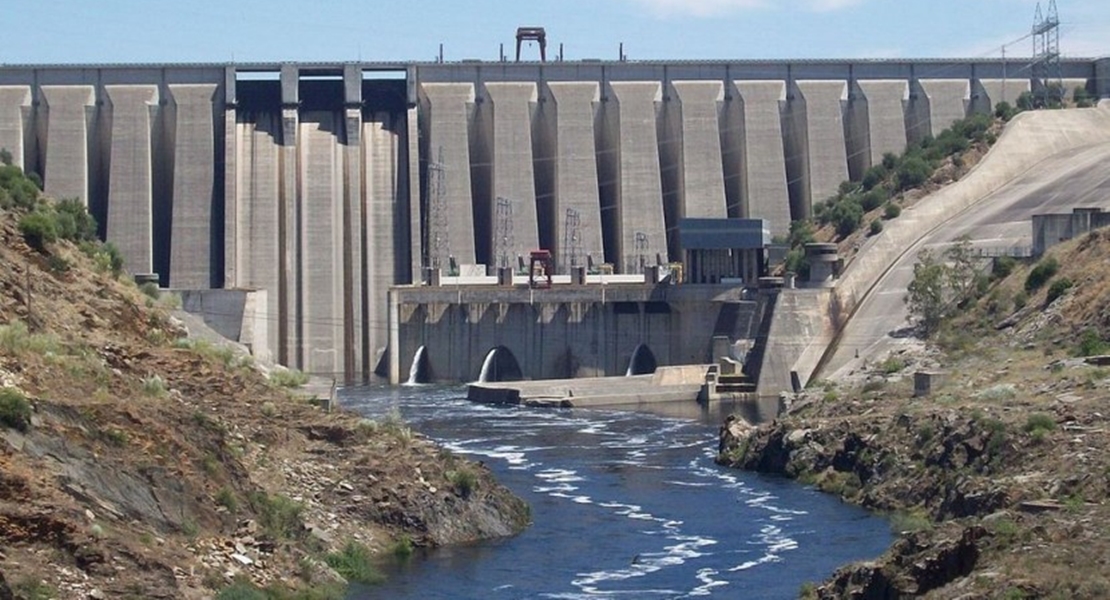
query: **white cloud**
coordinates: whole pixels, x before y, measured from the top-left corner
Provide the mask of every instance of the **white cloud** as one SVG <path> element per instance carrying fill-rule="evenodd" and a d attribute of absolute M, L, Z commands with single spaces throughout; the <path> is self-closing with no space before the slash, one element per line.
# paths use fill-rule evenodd
<path fill-rule="evenodd" d="M 759 10 L 775 8 L 790 8 L 792 4 L 804 10 L 818 12 L 828 12 L 848 8 L 862 4 L 866 0 L 796 0 L 792 2 L 765 0 L 629 0 L 646 8 L 658 16 L 679 16 L 710 17 L 736 13 L 749 10 Z"/>

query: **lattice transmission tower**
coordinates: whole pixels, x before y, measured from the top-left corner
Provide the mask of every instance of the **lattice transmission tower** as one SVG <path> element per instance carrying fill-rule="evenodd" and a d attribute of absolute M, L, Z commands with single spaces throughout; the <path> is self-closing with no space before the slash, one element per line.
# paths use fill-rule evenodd
<path fill-rule="evenodd" d="M 426 223 L 427 230 L 425 238 L 428 245 L 428 266 L 436 270 L 447 264 L 450 256 L 449 237 L 449 220 L 447 203 L 446 172 L 444 160 L 444 152 L 442 146 L 438 150 L 437 159 L 428 163 L 428 207 L 429 213 Z"/>
<path fill-rule="evenodd" d="M 1064 93 L 1060 61 L 1059 40 L 1059 21 L 1056 0 L 1049 0 L 1047 13 L 1043 13 L 1040 3 L 1037 4 L 1032 32 L 1033 42 L 1032 76 L 1042 87 L 1043 101 L 1050 102 L 1062 100 Z"/>
<path fill-rule="evenodd" d="M 512 208 L 512 201 L 508 198 L 499 196 L 496 200 L 495 225 L 495 254 L 497 266 L 502 268 L 511 267 L 510 259 L 515 247 L 513 227 Z"/>
<path fill-rule="evenodd" d="M 577 267 L 582 248 L 582 242 L 580 232 L 580 228 L 581 220 L 579 211 L 572 208 L 567 208 L 565 218 L 563 231 L 562 260 L 562 264 L 570 268 Z"/>

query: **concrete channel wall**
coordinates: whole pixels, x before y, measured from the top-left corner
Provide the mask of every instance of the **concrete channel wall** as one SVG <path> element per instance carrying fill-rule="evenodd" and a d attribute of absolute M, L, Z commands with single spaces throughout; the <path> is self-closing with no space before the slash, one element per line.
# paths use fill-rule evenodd
<path fill-rule="evenodd" d="M 857 176 L 887 152 L 1042 83 L 1008 77 L 1001 61 L 863 61 L 827 61 L 460 63 L 295 63 L 179 65 L 36 65 L 0 67 L 0 146 L 9 149 L 14 163 L 42 176 L 48 195 L 84 201 L 97 218 L 105 237 L 123 248 L 129 270 L 158 273 L 163 285 L 179 288 L 246 288 L 266 290 L 266 340 L 276 360 L 293 367 L 360 378 L 379 366 L 387 346 L 388 287 L 421 280 L 423 268 L 512 263 L 538 246 L 552 249 L 560 275 L 574 265 L 610 263 L 618 274 L 682 258 L 673 230 L 682 216 L 764 217 L 779 235 L 848 176 Z M 1066 59 L 1061 64 L 1065 82 L 1107 94 L 1107 60 Z"/>

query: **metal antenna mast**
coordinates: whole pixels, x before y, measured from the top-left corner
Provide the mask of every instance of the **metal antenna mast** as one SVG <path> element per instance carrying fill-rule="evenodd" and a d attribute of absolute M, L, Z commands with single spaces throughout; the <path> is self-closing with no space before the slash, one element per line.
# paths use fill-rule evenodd
<path fill-rule="evenodd" d="M 1049 102 L 1063 100 L 1064 93 L 1060 63 L 1059 40 L 1059 21 L 1056 0 L 1050 0 L 1046 14 L 1042 12 L 1040 3 L 1037 4 L 1032 32 L 1033 40 L 1033 78 L 1041 83 L 1043 87 L 1044 101 Z"/>
<path fill-rule="evenodd" d="M 512 213 L 512 204 L 509 198 L 498 196 L 496 202 L 495 241 L 496 245 L 495 254 L 498 267 L 510 267 L 510 254 L 515 246 L 514 241 Z"/>
<path fill-rule="evenodd" d="M 563 258 L 562 263 L 568 267 L 574 267 L 578 266 L 578 258 L 581 251 L 580 220 L 580 213 L 576 210 L 572 208 L 567 208 L 563 230 L 564 234 L 563 245 Z"/>
<path fill-rule="evenodd" d="M 446 173 L 443 147 L 439 146 L 437 160 L 429 163 L 428 168 L 429 198 L 428 239 L 429 247 L 429 266 L 434 269 L 442 268 L 450 255 L 449 240 L 449 221 L 447 213 L 447 204 Z"/>

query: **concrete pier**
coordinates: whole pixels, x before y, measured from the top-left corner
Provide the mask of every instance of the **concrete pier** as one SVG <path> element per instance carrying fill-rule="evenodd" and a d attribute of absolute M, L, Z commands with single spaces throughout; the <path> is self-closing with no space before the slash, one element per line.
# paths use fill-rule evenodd
<path fill-rule="evenodd" d="M 46 194 L 56 198 L 75 198 L 88 205 L 90 199 L 89 188 L 89 159 L 91 110 L 95 107 L 95 95 L 93 85 L 55 86 L 41 86 L 40 93 L 44 108 L 38 122 L 45 132 L 39 135 L 44 141 L 41 148 L 46 159 L 41 167 Z"/>
<path fill-rule="evenodd" d="M 300 122 L 300 161 L 304 176 L 299 181 L 301 227 L 299 231 L 303 252 L 297 259 L 299 276 L 297 300 L 301 307 L 298 324 L 302 332 L 300 351 L 305 370 L 315 373 L 337 373 L 342 371 L 343 320 L 343 169 L 339 133 L 342 124 L 336 122 L 335 113 L 321 112 L 304 113 Z"/>
<path fill-rule="evenodd" d="M 1030 91 L 1030 82 L 1026 79 L 978 79 L 974 81 L 970 111 L 991 114 L 999 103 L 1006 102 L 1012 107 L 1016 106 L 1018 98 L 1024 93 Z"/>
<path fill-rule="evenodd" d="M 438 266 L 446 271 L 450 256 L 460 264 L 473 264 L 476 260 L 475 211 L 472 203 L 470 127 L 474 110 L 475 92 L 473 83 L 436 83 L 421 85 L 424 112 L 420 123 L 425 147 L 422 151 L 428 166 L 428 200 L 429 214 L 425 218 L 428 223 L 427 244 L 430 265 Z"/>
<path fill-rule="evenodd" d="M 848 161 L 851 180 L 860 181 L 864 172 L 873 165 L 880 164 L 885 153 L 901 154 L 905 149 L 907 141 L 905 106 L 908 99 L 909 87 L 905 80 L 877 80 L 873 81 L 857 81 L 853 90 L 849 94 Z"/>
<path fill-rule="evenodd" d="M 24 152 L 26 141 L 31 125 L 31 90 L 29 86 L 0 86 L 0 149 L 5 149 L 12 155 L 12 164 L 21 168 L 25 167 Z"/>
<path fill-rule="evenodd" d="M 791 189 L 792 213 L 795 218 L 805 218 L 811 214 L 811 206 L 835 194 L 841 182 L 848 179 L 844 117 L 844 106 L 847 99 L 847 84 L 843 81 L 796 81 L 792 90 L 793 99 L 789 103 L 789 108 L 786 166 Z"/>
<path fill-rule="evenodd" d="M 108 179 L 107 240 L 115 244 L 123 256 L 125 268 L 136 274 L 154 273 L 153 222 L 152 122 L 159 100 L 157 86 L 106 86 L 106 95 L 109 102 L 112 143 L 109 158 Z"/>
<path fill-rule="evenodd" d="M 590 257 L 598 264 L 604 261 L 603 233 L 599 195 L 598 162 L 596 154 L 595 125 L 600 97 L 598 84 L 591 82 L 552 82 L 541 88 L 544 92 L 537 114 L 537 181 L 542 192 L 539 200 L 540 220 L 549 222 L 550 239 L 544 240 L 541 233 L 541 244 L 553 250 L 559 272 L 566 273 L 570 266 L 586 265 Z"/>
<path fill-rule="evenodd" d="M 476 181 L 476 189 L 486 190 L 487 196 L 476 200 L 488 213 L 489 250 L 487 264 L 498 267 L 515 266 L 517 258 L 538 247 L 539 233 L 536 205 L 536 191 L 533 158 L 532 114 L 537 102 L 537 86 L 532 83 L 488 82 L 485 86 L 485 100 L 478 112 L 483 123 L 493 128 L 478 145 L 485 147 L 492 160 L 488 165 L 475 165 L 474 173 L 484 173 L 488 181 Z"/>
<path fill-rule="evenodd" d="M 676 126 L 672 134 L 676 151 L 668 169 L 678 176 L 674 190 L 676 208 L 674 222 L 683 217 L 702 218 L 725 218 L 727 214 L 719 116 L 722 109 L 724 90 L 722 82 L 688 81 L 677 81 L 672 83 L 674 96 L 669 104 L 677 106 L 681 118 L 673 120 Z"/>
<path fill-rule="evenodd" d="M 213 240 L 217 239 L 214 220 L 214 208 L 217 204 L 215 165 L 210 159 L 216 148 L 216 126 L 215 103 L 218 98 L 218 87 L 213 84 L 187 85 L 169 85 L 173 119 L 173 194 L 169 286 L 179 288 L 202 289 L 218 285 L 220 279 L 213 263 Z"/>
<path fill-rule="evenodd" d="M 236 126 L 237 197 L 233 199 L 233 205 L 237 208 L 232 226 L 238 243 L 228 249 L 227 261 L 233 264 L 236 277 L 229 287 L 267 289 L 267 336 L 272 345 L 271 350 L 277 359 L 281 327 L 280 297 L 282 293 L 280 269 L 281 242 L 283 238 L 279 189 L 280 171 L 280 140 L 281 130 L 280 115 L 273 113 L 252 113 L 239 111 L 241 121 Z"/>
<path fill-rule="evenodd" d="M 660 171 L 658 136 L 656 120 L 657 103 L 661 101 L 661 84 L 657 82 L 611 82 L 606 94 L 599 148 L 599 175 L 602 204 L 602 222 L 606 235 L 606 257 L 623 273 L 640 273 L 643 266 L 657 264 L 657 257 L 667 258 L 666 232 Z"/>
<path fill-rule="evenodd" d="M 970 79 L 920 79 L 911 84 L 909 108 L 907 112 L 907 132 L 911 142 L 916 142 L 929 135 L 934 137 L 949 127 L 955 122 L 967 117 L 970 98 Z"/>
<path fill-rule="evenodd" d="M 787 185 L 785 150 L 782 125 L 782 113 L 786 98 L 786 84 L 782 81 L 736 81 L 735 85 L 739 94 L 739 104 L 740 116 L 738 120 L 741 154 L 740 180 L 742 187 L 740 216 L 747 218 L 762 218 L 767 220 L 773 234 L 783 234 L 788 232 L 791 219 L 790 200 Z"/>
<path fill-rule="evenodd" d="M 386 293 L 398 277 L 395 268 L 403 264 L 400 260 L 400 245 L 405 238 L 403 234 L 408 225 L 400 217 L 396 205 L 400 191 L 399 181 L 403 174 L 399 153 L 402 138 L 393 130 L 404 123 L 396 123 L 389 113 L 376 113 L 363 123 L 364 165 L 366 192 L 365 232 L 365 316 L 362 325 L 366 343 L 366 358 L 370 370 L 376 369 L 388 342 Z"/>

